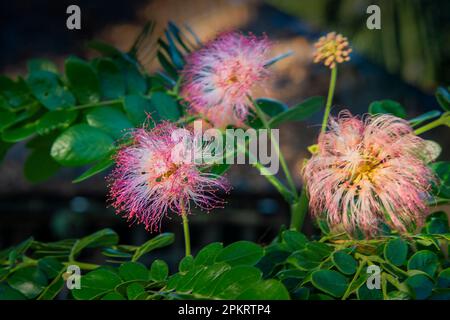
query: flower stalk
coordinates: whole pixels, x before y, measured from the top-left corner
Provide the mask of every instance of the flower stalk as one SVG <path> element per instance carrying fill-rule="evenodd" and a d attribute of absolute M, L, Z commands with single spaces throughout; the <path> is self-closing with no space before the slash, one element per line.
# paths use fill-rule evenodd
<path fill-rule="evenodd" d="M 423 134 L 424 133 L 441 125 L 444 125 L 450 123 L 450 112 L 446 112 L 439 118 L 415 130 L 414 133 L 417 135 Z"/>
<path fill-rule="evenodd" d="M 299 198 L 298 197 L 296 187 L 293 179 L 288 167 L 285 159 L 280 149 L 279 143 L 274 138 L 271 130 L 272 130 L 270 126 L 266 116 L 257 103 L 249 96 L 249 99 L 253 105 L 258 116 L 262 122 L 265 129 L 267 129 L 270 134 L 270 138 L 271 142 L 274 146 L 275 150 L 281 165 L 283 171 L 286 177 L 288 184 L 295 199 Z"/>
<path fill-rule="evenodd" d="M 329 88 L 326 105 L 323 119 L 322 123 L 321 132 L 325 132 L 326 130 L 327 125 L 330 112 L 331 112 L 331 108 L 335 89 L 337 77 L 337 66 L 334 66 L 331 70 L 331 76 Z"/>
<path fill-rule="evenodd" d="M 190 237 L 189 224 L 186 209 L 185 211 L 184 206 L 182 206 L 181 213 L 182 218 L 184 235 L 185 245 L 185 256 L 191 256 L 191 248 Z"/>

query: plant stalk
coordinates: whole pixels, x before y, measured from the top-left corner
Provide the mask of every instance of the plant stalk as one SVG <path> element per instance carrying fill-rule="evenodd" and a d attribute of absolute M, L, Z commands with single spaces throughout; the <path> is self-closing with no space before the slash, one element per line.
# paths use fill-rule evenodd
<path fill-rule="evenodd" d="M 419 135 L 437 127 L 441 125 L 445 124 L 446 118 L 445 116 L 441 116 L 441 117 L 419 128 L 413 131 L 417 135 Z"/>
<path fill-rule="evenodd" d="M 293 230 L 301 232 L 300 231 L 302 230 L 307 211 L 308 211 L 308 199 L 306 189 L 306 185 L 304 185 L 301 192 L 300 197 L 299 199 L 294 202 L 291 206 L 291 218 L 290 229 Z"/>
<path fill-rule="evenodd" d="M 190 236 L 188 220 L 186 210 L 185 211 L 183 200 L 181 203 L 181 213 L 183 224 L 184 235 L 185 243 L 185 256 L 189 256 L 191 255 L 191 251 Z"/>
<path fill-rule="evenodd" d="M 264 113 L 255 101 L 249 96 L 249 99 L 255 108 L 256 113 L 263 123 L 265 129 L 267 129 L 270 134 L 270 138 L 271 142 L 274 146 L 282 168 L 292 193 L 294 196 L 294 201 L 298 198 L 297 191 L 295 184 L 291 175 L 285 159 L 280 149 L 279 143 L 274 138 L 270 126 L 266 117 Z"/>
<path fill-rule="evenodd" d="M 329 88 L 326 105 L 321 130 L 322 133 L 326 131 L 329 116 L 331 109 L 334 93 L 336 84 L 337 74 L 337 66 L 336 66 L 331 69 L 331 76 Z"/>

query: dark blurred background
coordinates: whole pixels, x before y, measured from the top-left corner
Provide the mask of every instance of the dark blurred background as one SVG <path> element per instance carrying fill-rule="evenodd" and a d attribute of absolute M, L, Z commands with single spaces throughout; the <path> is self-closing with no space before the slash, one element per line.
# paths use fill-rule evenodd
<path fill-rule="evenodd" d="M 387 0 L 383 1 L 349 0 L 316 0 L 312 1 L 282 0 L 259 1 L 255 0 L 155 0 L 112 1 L 100 0 L 70 1 L 2 1 L 0 8 L 0 73 L 15 77 L 26 73 L 26 60 L 32 58 L 49 58 L 58 64 L 61 71 L 64 59 L 71 53 L 88 59 L 94 54 L 84 45 L 87 40 L 98 39 L 109 42 L 123 50 L 129 48 L 147 20 L 155 20 L 158 25 L 155 39 L 169 20 L 181 25 L 186 23 L 204 40 L 210 39 L 220 31 L 238 29 L 259 34 L 265 32 L 274 43 L 273 55 L 294 50 L 294 55 L 276 64 L 268 88 L 262 95 L 279 99 L 292 105 L 310 96 L 319 95 L 326 96 L 330 70 L 319 65 L 312 64 L 313 42 L 324 33 L 335 30 L 349 37 L 354 50 L 351 61 L 340 67 L 333 114 L 346 107 L 354 113 L 365 113 L 371 101 L 385 99 L 397 100 L 406 107 L 411 118 L 427 111 L 439 108 L 432 94 L 438 85 L 450 85 L 450 41 L 450 2 L 446 0 Z M 98 176 L 79 184 L 72 184 L 70 180 L 82 173 L 83 169 L 64 169 L 47 182 L 36 185 L 27 182 L 23 174 L 23 163 L 28 153 L 22 142 L 11 149 L 0 167 L 0 249 L 17 243 L 30 235 L 41 241 L 51 241 L 71 237 L 80 237 L 104 227 L 111 227 L 119 233 L 123 243 L 139 244 L 151 237 L 141 226 L 129 227 L 126 221 L 106 207 L 106 184 L 103 176 Z M 252 167 L 234 166 L 227 174 L 233 186 L 226 208 L 208 214 L 196 213 L 191 219 L 192 242 L 195 253 L 199 247 L 213 241 L 228 242 L 245 239 L 265 243 L 271 240 L 282 226 L 289 223 L 288 208 L 272 187 Z M 322 115 L 318 114 L 307 122 L 286 124 L 280 128 L 281 146 L 291 167 L 296 173 L 296 184 L 301 187 L 300 166 L 307 153 L 306 147 L 314 143 L 318 133 Z M 183 247 L 180 218 L 174 217 L 163 224 L 163 231 L 176 233 L 176 246 L 162 253 L 168 261 L 176 261 L 183 255 Z M 66 7 L 75 3 L 81 7 L 82 29 L 70 31 L 66 27 Z M 381 30 L 366 29 L 367 7 L 375 3 L 381 7 Z M 438 141 L 444 149 L 449 146 L 448 128 L 438 128 L 424 137 Z M 319 234 L 309 219 L 304 230 L 310 235 Z M 157 62 L 146 65 L 150 73 L 158 69 Z M 439 160 L 450 160 L 450 154 L 446 149 Z"/>

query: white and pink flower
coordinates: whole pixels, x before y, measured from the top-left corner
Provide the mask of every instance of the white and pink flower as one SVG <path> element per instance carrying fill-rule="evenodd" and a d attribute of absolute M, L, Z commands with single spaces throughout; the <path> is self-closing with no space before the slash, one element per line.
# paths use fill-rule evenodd
<path fill-rule="evenodd" d="M 400 232 L 406 232 L 413 228 L 422 226 L 428 213 L 427 200 L 431 198 L 429 192 L 433 175 L 421 156 L 425 146 L 425 141 L 414 134 L 407 121 L 390 115 L 368 116 L 362 120 L 345 111 L 336 119 L 330 119 L 329 130 L 319 136 L 319 150 L 307 163 L 303 171 L 309 196 L 311 213 L 317 217 L 326 218 L 331 226 L 342 225 L 350 234 L 358 228 L 368 235 L 374 235 L 378 233 L 383 222 Z"/>
<path fill-rule="evenodd" d="M 183 73 L 184 81 L 181 92 L 182 97 L 187 101 L 192 112 L 200 114 L 210 121 L 215 127 L 223 128 L 229 125 L 242 126 L 248 114 L 251 107 L 248 97 L 251 93 L 253 88 L 268 76 L 268 71 L 266 67 L 268 60 L 267 56 L 270 46 L 269 42 L 266 37 L 257 37 L 253 35 L 246 36 L 237 32 L 231 32 L 220 35 L 220 36 L 189 56 Z"/>
<path fill-rule="evenodd" d="M 190 213 L 190 207 L 191 203 L 204 210 L 209 211 L 214 208 L 223 206 L 224 202 L 216 193 L 220 191 L 228 191 L 229 187 L 224 178 L 211 173 L 201 172 L 201 166 L 193 161 L 185 161 L 181 158 L 174 157 L 174 150 L 180 153 L 189 154 L 195 151 L 195 144 L 183 144 L 174 138 L 174 131 L 179 130 L 175 125 L 168 123 L 163 123 L 150 130 L 144 129 L 137 129 L 132 133 L 133 141 L 131 145 L 124 146 L 118 153 L 116 157 L 116 168 L 109 177 L 110 185 L 109 199 L 113 207 L 130 221 L 144 224 L 147 230 L 156 231 L 160 229 L 161 221 L 171 211 L 179 214 Z M 184 150 L 179 150 L 181 146 Z"/>

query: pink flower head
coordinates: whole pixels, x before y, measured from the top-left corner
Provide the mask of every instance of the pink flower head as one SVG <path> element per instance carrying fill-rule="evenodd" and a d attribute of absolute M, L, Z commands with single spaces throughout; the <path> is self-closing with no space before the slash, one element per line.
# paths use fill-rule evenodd
<path fill-rule="evenodd" d="M 424 140 L 414 134 L 411 128 L 405 120 L 389 115 L 368 116 L 362 120 L 351 115 L 348 111 L 344 111 L 337 119 L 330 118 L 329 130 L 319 136 L 319 151 L 309 160 L 304 168 L 304 173 L 309 195 L 312 214 L 317 217 L 325 216 L 331 226 L 342 225 L 350 234 L 358 228 L 367 235 L 374 235 L 378 233 L 383 222 L 400 232 L 407 232 L 413 227 L 421 227 L 427 214 L 426 200 L 430 198 L 429 189 L 434 176 L 423 160 Z"/>
<path fill-rule="evenodd" d="M 118 153 L 116 157 L 116 168 L 109 177 L 110 185 L 109 197 L 112 205 L 117 211 L 122 213 L 131 221 L 144 224 L 147 230 L 156 231 L 160 228 L 162 218 L 167 215 L 170 210 L 179 214 L 183 212 L 190 213 L 190 202 L 207 211 L 222 206 L 224 202 L 215 194 L 221 190 L 228 191 L 228 186 L 223 178 L 211 173 L 202 172 L 200 164 L 175 155 L 194 153 L 195 143 L 188 144 L 180 142 L 180 132 L 190 132 L 167 122 L 156 126 L 149 131 L 145 129 L 137 129 L 132 133 L 133 141 L 131 145 L 124 146 Z"/>
<path fill-rule="evenodd" d="M 266 66 L 268 61 L 267 54 L 270 46 L 266 36 L 259 38 L 253 35 L 246 36 L 237 32 L 229 32 L 221 35 L 188 57 L 186 66 L 183 72 L 184 82 L 181 94 L 189 104 L 192 111 L 201 114 L 216 126 L 222 128 L 228 125 L 242 126 L 244 121 L 248 114 L 250 106 L 247 95 L 251 95 L 251 89 L 269 75 Z"/>

